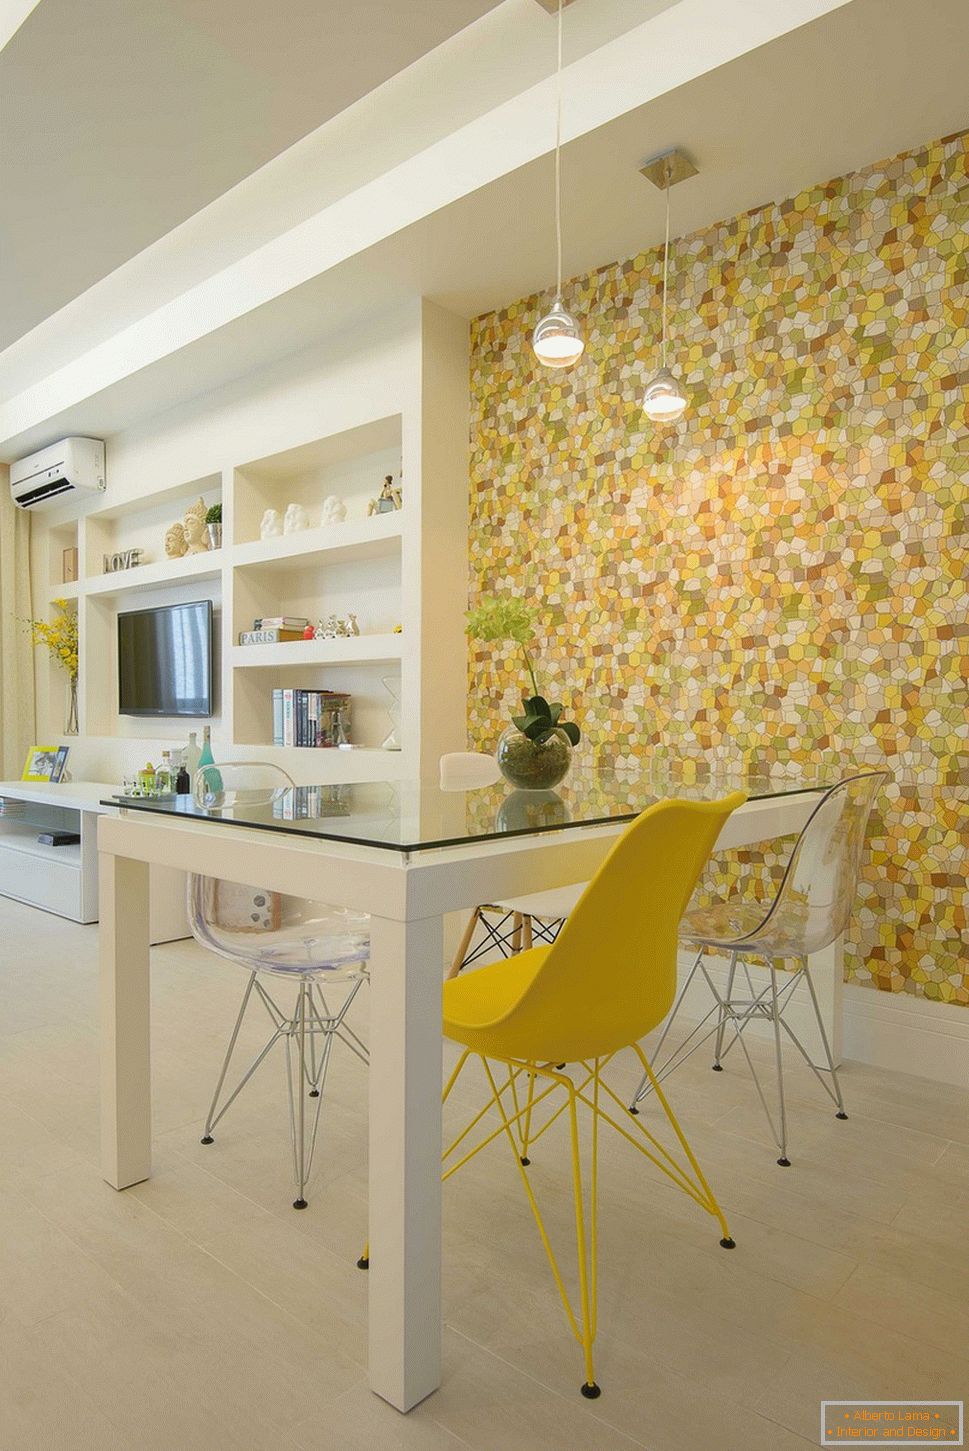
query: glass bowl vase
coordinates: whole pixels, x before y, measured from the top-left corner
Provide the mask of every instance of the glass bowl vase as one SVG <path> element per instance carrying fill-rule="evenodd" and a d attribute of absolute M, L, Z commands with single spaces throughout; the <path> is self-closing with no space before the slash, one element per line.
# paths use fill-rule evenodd
<path fill-rule="evenodd" d="M 555 728 L 545 739 L 538 741 L 529 740 L 515 725 L 510 725 L 501 733 L 496 752 L 496 760 L 502 774 L 509 783 L 520 790 L 550 790 L 560 783 L 568 772 L 571 763 L 572 745 L 564 731 Z"/>

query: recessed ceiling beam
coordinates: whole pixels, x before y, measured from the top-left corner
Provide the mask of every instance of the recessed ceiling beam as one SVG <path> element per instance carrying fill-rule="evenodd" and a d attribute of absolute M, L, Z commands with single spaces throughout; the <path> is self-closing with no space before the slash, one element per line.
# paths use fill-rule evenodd
<path fill-rule="evenodd" d="M 559 0 L 535 0 L 547 13 L 556 14 L 558 9 Z M 563 9 L 574 2 L 574 0 L 562 0 Z"/>

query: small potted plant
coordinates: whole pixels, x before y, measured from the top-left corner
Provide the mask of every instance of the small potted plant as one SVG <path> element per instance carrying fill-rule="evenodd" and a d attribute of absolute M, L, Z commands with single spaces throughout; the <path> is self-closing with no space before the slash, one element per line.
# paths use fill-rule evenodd
<path fill-rule="evenodd" d="M 222 547 L 222 503 L 217 503 L 210 506 L 207 510 L 205 518 L 210 550 L 215 550 Z"/>
<path fill-rule="evenodd" d="M 486 642 L 512 642 L 520 646 L 531 687 L 531 694 L 523 696 L 521 713 L 514 715 L 499 739 L 496 756 L 499 767 L 506 780 L 519 789 L 546 791 L 556 786 L 567 774 L 571 761 L 572 749 L 580 739 L 580 729 L 573 723 L 562 720 L 562 705 L 551 703 L 540 693 L 528 647 L 535 637 L 534 612 L 520 600 L 513 598 L 488 600 L 468 613 L 467 633 L 471 638 Z"/>

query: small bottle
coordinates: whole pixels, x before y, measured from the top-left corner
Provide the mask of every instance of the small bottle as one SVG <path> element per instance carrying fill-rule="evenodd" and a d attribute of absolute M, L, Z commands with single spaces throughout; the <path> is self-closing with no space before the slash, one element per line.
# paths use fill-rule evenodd
<path fill-rule="evenodd" d="M 214 757 L 212 752 L 210 728 L 206 726 L 203 732 L 203 744 L 200 752 L 198 764 L 199 768 L 214 764 Z"/>
<path fill-rule="evenodd" d="M 171 752 L 165 749 L 162 753 L 161 763 L 155 774 L 154 787 L 157 796 L 171 795 L 172 789 Z"/>
<path fill-rule="evenodd" d="M 199 765 L 200 751 L 197 738 L 197 732 L 191 731 L 188 738 L 188 745 L 185 750 L 185 765 L 191 782 L 193 782 Z"/>
<path fill-rule="evenodd" d="M 199 760 L 199 770 L 205 770 L 205 782 L 207 791 L 213 793 L 221 792 L 224 788 L 221 775 L 215 767 L 211 744 L 210 728 L 206 726 L 203 732 L 203 743 Z"/>
<path fill-rule="evenodd" d="M 186 766 L 183 761 L 178 770 L 175 785 L 175 791 L 178 796 L 191 795 L 191 781 Z"/>

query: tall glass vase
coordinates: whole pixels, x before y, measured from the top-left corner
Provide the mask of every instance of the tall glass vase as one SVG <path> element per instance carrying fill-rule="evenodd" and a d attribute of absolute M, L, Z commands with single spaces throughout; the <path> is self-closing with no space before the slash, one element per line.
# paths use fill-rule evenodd
<path fill-rule="evenodd" d="M 68 711 L 64 734 L 77 735 L 79 730 L 78 709 L 78 684 L 76 678 L 69 679 Z"/>

